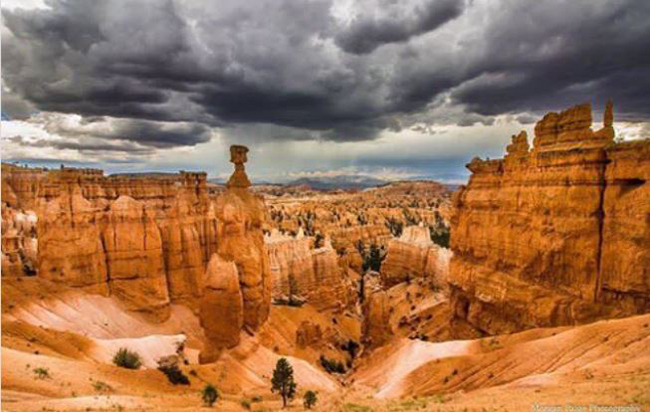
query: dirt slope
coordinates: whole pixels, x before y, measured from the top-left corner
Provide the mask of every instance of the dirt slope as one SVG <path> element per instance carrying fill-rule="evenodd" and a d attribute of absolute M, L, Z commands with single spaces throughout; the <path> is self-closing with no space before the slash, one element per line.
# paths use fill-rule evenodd
<path fill-rule="evenodd" d="M 511 335 L 500 336 L 471 341 L 433 343 L 405 340 L 374 353 L 352 378 L 359 384 L 373 388 L 373 397 L 380 398 L 408 396 L 427 396 L 461 391 L 466 392 L 489 387 L 507 385 L 511 387 L 536 385 L 545 386 L 556 386 L 568 380 L 589 381 L 595 378 L 635 374 L 646 376 L 650 373 L 650 314 L 630 318 L 602 321 L 588 325 L 572 328 L 554 328 L 533 330 Z"/>

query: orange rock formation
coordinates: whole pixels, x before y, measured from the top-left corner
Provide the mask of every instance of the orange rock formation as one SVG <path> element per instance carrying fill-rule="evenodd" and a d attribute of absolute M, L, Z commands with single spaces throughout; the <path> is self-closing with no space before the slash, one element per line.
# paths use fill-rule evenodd
<path fill-rule="evenodd" d="M 244 301 L 245 326 L 255 329 L 267 318 L 270 298 L 267 258 L 261 228 L 266 215 L 262 199 L 245 189 L 250 184 L 243 168 L 247 149 L 237 146 L 232 149 L 236 169 L 227 191 L 215 197 L 207 193 L 205 173 L 122 175 L 104 176 L 102 170 L 61 168 L 56 170 L 33 169 L 3 164 L 2 186 L 3 208 L 3 276 L 33 275 L 91 292 L 119 297 L 130 309 L 145 312 L 160 320 L 167 317 L 170 302 L 181 302 L 197 310 L 203 291 L 207 265 L 214 252 L 236 263 Z"/>
<path fill-rule="evenodd" d="M 243 307 L 244 325 L 255 331 L 267 319 L 269 312 L 271 283 L 268 256 L 265 249 L 262 228 L 265 218 L 265 206 L 261 197 L 248 191 L 250 184 L 244 170 L 243 164 L 247 161 L 246 154 L 248 149 L 242 146 L 231 146 L 231 160 L 235 165 L 235 170 L 228 183 L 228 188 L 222 195 L 218 196 L 214 207 L 217 220 L 217 253 L 225 260 L 234 262 L 237 268 L 243 301 Z"/>
<path fill-rule="evenodd" d="M 364 320 L 362 326 L 362 338 L 367 347 L 373 348 L 381 346 L 392 338 L 395 335 L 390 322 L 391 312 L 391 304 L 388 293 L 384 289 L 373 293 L 368 296 L 363 304 L 363 310 Z"/>
<path fill-rule="evenodd" d="M 556 326 L 588 321 L 599 317 L 635 314 L 650 311 L 650 282 L 647 271 L 650 266 L 650 222 L 647 218 L 650 212 L 650 186 L 646 183 L 650 175 L 650 141 L 614 143 L 612 104 L 607 104 L 603 128 L 595 132 L 591 130 L 591 106 L 585 103 L 560 113 L 548 113 L 535 127 L 534 149 L 529 150 L 525 132 L 513 137 L 504 159 L 486 161 L 475 158 L 466 166 L 473 172 L 468 185 L 459 189 L 454 196 L 455 215 L 452 220 L 451 246 L 454 253 L 450 270 L 451 298 L 455 316 L 468 322 L 481 331 L 491 334 L 506 333 L 538 326 Z"/>

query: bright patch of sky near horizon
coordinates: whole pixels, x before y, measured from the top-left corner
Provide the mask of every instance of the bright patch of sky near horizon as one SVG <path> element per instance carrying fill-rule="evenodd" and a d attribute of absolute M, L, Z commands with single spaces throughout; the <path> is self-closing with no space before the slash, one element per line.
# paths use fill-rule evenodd
<path fill-rule="evenodd" d="M 251 149 L 247 169 L 254 180 L 281 182 L 303 177 L 365 175 L 386 179 L 431 178 L 452 183 L 462 183 L 468 175 L 464 165 L 474 157 L 501 157 L 512 135 L 526 129 L 532 141 L 533 122 L 547 111 L 561 109 L 588 100 L 594 104 L 594 128 L 599 128 L 602 105 L 610 97 L 615 100 L 617 136 L 623 139 L 650 138 L 649 57 L 640 51 L 650 48 L 650 2 L 628 0 L 523 2 L 475 0 L 417 0 L 406 2 L 387 1 L 311 0 L 298 5 L 290 1 L 221 2 L 218 6 L 189 0 L 158 1 L 136 7 L 124 0 L 94 3 L 77 0 L 26 1 L 11 0 L 2 2 L 2 159 L 55 168 L 59 163 L 104 168 L 107 172 L 205 170 L 212 177 L 226 177 L 232 171 L 227 148 L 232 143 L 247 144 Z"/>

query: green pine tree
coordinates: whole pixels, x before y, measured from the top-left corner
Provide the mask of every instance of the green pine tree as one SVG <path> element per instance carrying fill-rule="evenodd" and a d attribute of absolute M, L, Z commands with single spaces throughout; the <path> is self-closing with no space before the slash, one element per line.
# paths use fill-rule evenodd
<path fill-rule="evenodd" d="M 271 392 L 278 392 L 282 397 L 284 409 L 287 405 L 287 401 L 294 398 L 296 390 L 296 384 L 293 377 L 293 369 L 286 358 L 280 358 L 276 364 L 271 381 L 272 385 Z"/>

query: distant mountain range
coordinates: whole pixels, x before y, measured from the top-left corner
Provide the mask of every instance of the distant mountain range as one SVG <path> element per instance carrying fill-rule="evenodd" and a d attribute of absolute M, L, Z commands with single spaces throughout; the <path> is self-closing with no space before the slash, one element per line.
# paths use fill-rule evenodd
<path fill-rule="evenodd" d="M 324 177 L 304 177 L 291 181 L 286 185 L 293 186 L 297 186 L 301 185 L 310 187 L 313 189 L 322 190 L 345 189 L 362 189 L 379 186 L 387 183 L 387 181 L 369 176 L 349 175 L 336 175 L 338 176 Z"/>
<path fill-rule="evenodd" d="M 320 190 L 361 190 L 369 188 L 383 186 L 394 182 L 369 176 L 351 175 L 339 175 L 335 176 L 302 177 L 285 183 L 279 183 L 264 181 L 254 182 L 253 186 L 268 186 L 291 187 L 303 186 L 305 189 Z M 222 185 L 226 183 L 227 179 L 221 178 L 211 178 L 207 180 L 210 183 Z M 458 188 L 458 184 L 443 184 L 449 190 L 453 191 Z M 425 178 L 412 179 L 414 181 L 418 180 L 423 181 L 435 181 L 435 179 Z M 406 182 L 412 180 L 408 179 Z"/>
<path fill-rule="evenodd" d="M 254 185 L 268 185 L 291 186 L 307 186 L 312 189 L 317 190 L 355 189 L 362 189 L 379 186 L 388 183 L 388 181 L 368 176 L 350 175 L 339 175 L 328 177 L 303 177 L 284 183 L 258 182 L 254 182 Z M 223 184 L 228 180 L 221 178 L 210 178 L 208 183 Z"/>

